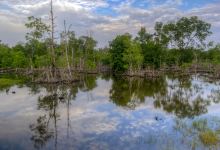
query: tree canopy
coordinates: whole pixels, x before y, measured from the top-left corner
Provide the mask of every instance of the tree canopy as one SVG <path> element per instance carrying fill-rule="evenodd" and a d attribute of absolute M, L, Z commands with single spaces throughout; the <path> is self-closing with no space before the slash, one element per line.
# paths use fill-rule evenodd
<path fill-rule="evenodd" d="M 166 23 L 156 22 L 153 31 L 142 26 L 135 37 L 128 33 L 118 35 L 111 41 L 107 47 L 103 48 L 97 48 L 97 43 L 91 34 L 78 37 L 73 30 L 66 30 L 60 33 L 60 41 L 55 39 L 53 46 L 55 58 L 56 60 L 55 65 L 58 67 L 67 67 L 67 66 L 81 70 L 96 70 L 104 66 L 112 69 L 113 72 L 118 73 L 123 73 L 127 72 L 131 74 L 136 71 L 148 68 L 158 69 L 164 66 L 183 66 L 187 64 L 198 63 L 203 63 L 220 64 L 220 45 L 212 46 L 206 38 L 212 34 L 211 29 L 211 25 L 195 16 L 190 17 L 183 17 L 175 21 L 171 21 Z M 51 48 L 51 25 L 47 25 L 42 19 L 32 16 L 27 18 L 27 21 L 25 25 L 28 30 L 25 43 L 19 43 L 12 47 L 9 46 L 0 42 L 0 67 L 4 68 L 8 67 L 13 68 L 23 68 L 30 67 L 34 68 L 49 67 L 51 64 L 52 53 Z"/>

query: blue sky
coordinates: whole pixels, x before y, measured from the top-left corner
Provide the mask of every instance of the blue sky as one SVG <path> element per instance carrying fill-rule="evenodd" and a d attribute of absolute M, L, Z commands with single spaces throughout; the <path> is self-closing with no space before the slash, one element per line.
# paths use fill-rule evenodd
<path fill-rule="evenodd" d="M 67 23 L 72 24 L 72 30 L 74 30 L 78 36 L 87 34 L 88 32 L 92 33 L 94 37 L 98 42 L 100 47 L 105 46 L 111 41 L 114 36 L 128 32 L 135 36 L 141 26 L 145 26 L 149 32 L 153 32 L 153 29 L 155 22 L 160 21 L 165 22 L 172 21 L 184 16 L 188 17 L 197 15 L 196 16 L 212 24 L 212 30 L 214 34 L 209 39 L 220 43 L 220 0 L 54 0 L 54 4 L 57 26 L 56 30 L 58 32 L 62 30 L 63 20 L 67 20 Z M 27 17 L 32 15 L 43 18 L 46 22 L 48 21 L 49 7 L 49 0 L 0 0 L 0 40 L 9 44 L 12 45 L 19 41 L 24 41 L 25 34 L 27 31 L 24 25 Z"/>
<path fill-rule="evenodd" d="M 99 7 L 94 10 L 95 13 L 103 15 L 116 16 L 120 15 L 113 9 L 116 7 L 125 4 L 123 5 L 129 4 L 131 7 L 143 9 L 150 9 L 163 5 L 167 3 L 174 3 L 176 4 L 176 8 L 183 11 L 187 11 L 196 8 L 201 8 L 209 4 L 215 4 L 219 2 L 220 0 L 169 0 L 171 1 L 163 0 L 106 0 L 106 2 L 108 5 L 108 7 Z"/>

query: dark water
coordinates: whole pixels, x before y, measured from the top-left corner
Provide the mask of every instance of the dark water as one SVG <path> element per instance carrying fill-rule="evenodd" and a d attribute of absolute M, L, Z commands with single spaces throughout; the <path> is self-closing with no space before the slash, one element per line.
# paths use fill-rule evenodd
<path fill-rule="evenodd" d="M 55 86 L 26 84 L 22 85 L 15 85 L 7 89 L 1 89 L 0 94 L 0 150 L 6 150 L 11 149 L 21 150 L 25 149 L 29 150 L 33 149 L 82 150 L 113 150 L 111 149 L 120 150 L 169 150 L 176 149 L 180 150 L 189 149 L 220 149 L 218 142 L 209 144 L 203 142 L 199 136 L 201 127 L 196 126 L 194 122 L 200 122 L 204 127 L 217 132 L 220 128 L 220 86 L 218 81 L 212 82 L 202 77 L 194 76 L 181 78 L 177 77 L 167 76 L 154 80 L 146 79 L 120 77 L 98 76 L 80 76 L 80 82 L 68 86 L 64 85 Z M 12 91 L 16 92 L 14 95 Z"/>

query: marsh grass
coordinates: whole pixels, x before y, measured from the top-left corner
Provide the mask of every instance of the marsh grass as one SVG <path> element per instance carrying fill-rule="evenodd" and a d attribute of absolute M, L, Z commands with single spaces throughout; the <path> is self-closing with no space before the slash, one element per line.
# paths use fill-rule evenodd
<path fill-rule="evenodd" d="M 18 79 L 12 79 L 4 78 L 0 78 L 0 90 L 2 90 L 9 87 L 14 85 L 17 84 L 22 83 L 22 81 Z"/>
<path fill-rule="evenodd" d="M 197 120 L 192 122 L 193 123 L 187 124 L 184 121 L 176 120 L 176 124 L 175 129 L 179 131 L 182 135 L 185 138 L 183 139 L 190 138 L 191 144 L 190 144 L 192 149 L 196 149 L 196 147 L 198 147 L 202 144 L 206 147 L 210 149 L 218 149 L 220 145 L 220 125 L 218 121 L 219 120 L 212 120 L 211 123 L 213 123 L 217 125 L 218 126 L 217 130 L 216 128 L 214 129 L 209 126 L 210 123 L 211 122 L 206 119 L 201 119 Z"/>
<path fill-rule="evenodd" d="M 206 130 L 208 131 L 203 131 L 199 133 L 199 137 L 202 143 L 206 146 L 217 146 L 220 140 L 219 139 L 219 135 L 215 132 L 211 130 Z"/>

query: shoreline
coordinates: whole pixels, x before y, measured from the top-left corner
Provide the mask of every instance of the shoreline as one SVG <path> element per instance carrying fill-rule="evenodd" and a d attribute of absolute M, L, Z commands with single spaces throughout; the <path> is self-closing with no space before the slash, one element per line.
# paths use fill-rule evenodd
<path fill-rule="evenodd" d="M 69 70 L 68 68 L 56 68 L 54 72 L 52 74 L 50 68 L 36 68 L 32 69 L 28 68 L 1 68 L 0 71 L 0 75 L 9 74 L 11 73 L 24 76 L 31 77 L 33 83 L 37 83 L 42 84 L 42 83 L 51 84 L 59 84 L 57 83 L 68 84 L 75 83 L 80 81 L 76 78 L 82 74 L 89 74 L 93 75 L 102 74 L 107 74 L 119 76 L 134 77 L 147 78 L 151 78 L 153 79 L 158 78 L 166 74 L 173 73 L 171 74 L 176 74 L 179 76 L 187 76 L 195 74 L 200 74 L 200 75 L 208 77 L 212 79 L 220 79 L 220 70 L 218 66 L 210 65 L 210 67 L 202 67 L 198 64 L 199 65 L 193 65 L 189 67 L 185 68 L 175 66 L 169 67 L 163 67 L 159 69 L 145 69 L 133 72 L 117 73 L 112 72 L 110 69 L 83 70 L 73 68 Z"/>

